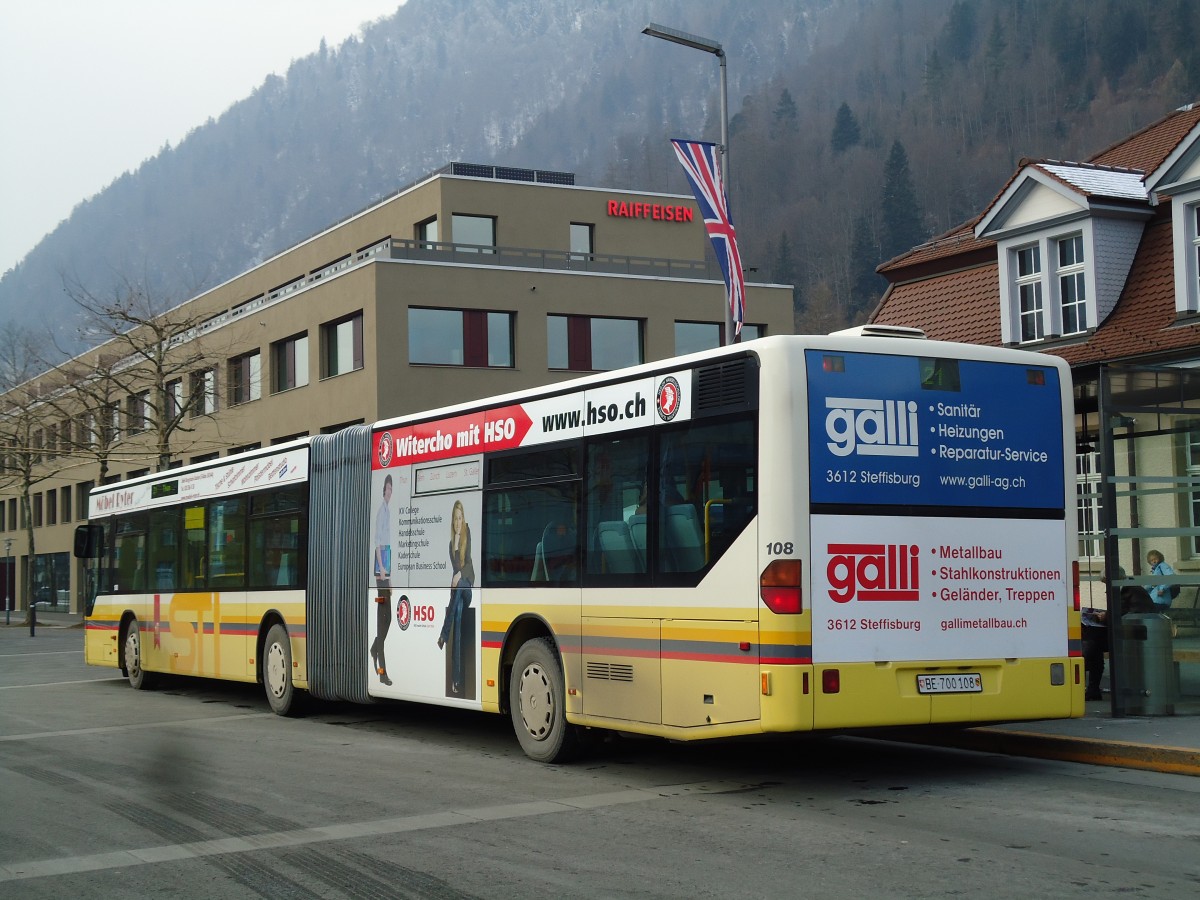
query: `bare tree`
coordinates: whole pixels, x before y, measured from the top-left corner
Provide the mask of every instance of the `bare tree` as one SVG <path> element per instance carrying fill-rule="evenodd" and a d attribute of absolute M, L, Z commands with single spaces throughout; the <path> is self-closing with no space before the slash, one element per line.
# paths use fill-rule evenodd
<path fill-rule="evenodd" d="M 0 487 L 17 492 L 21 512 L 20 518 L 27 542 L 26 570 L 24 580 L 26 608 L 31 600 L 36 563 L 34 487 L 58 474 L 70 461 L 59 455 L 57 431 L 51 431 L 47 397 L 55 388 L 39 377 L 43 372 L 44 342 L 24 326 L 9 324 L 0 328 L 0 466 Z"/>
<path fill-rule="evenodd" d="M 182 436 L 194 431 L 193 418 L 208 411 L 214 387 L 203 375 L 225 357 L 209 334 L 217 322 L 196 302 L 176 304 L 142 284 L 121 277 L 107 296 L 97 295 L 76 279 L 64 278 L 66 292 L 83 313 L 83 333 L 90 341 L 102 340 L 99 349 L 61 366 L 62 375 L 74 386 L 83 413 L 97 424 L 90 436 L 90 451 L 106 472 L 124 401 L 124 431 L 130 436 L 150 432 L 155 468 L 159 471 L 169 468 Z M 226 332 L 222 347 L 234 338 Z"/>

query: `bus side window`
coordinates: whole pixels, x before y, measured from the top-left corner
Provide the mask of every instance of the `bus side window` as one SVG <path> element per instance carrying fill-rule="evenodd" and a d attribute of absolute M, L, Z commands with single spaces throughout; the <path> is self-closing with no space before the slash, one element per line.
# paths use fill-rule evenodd
<path fill-rule="evenodd" d="M 660 443 L 658 509 L 657 570 L 664 573 L 700 572 L 717 560 L 750 521 L 755 511 L 755 470 L 757 453 L 754 419 L 746 417 L 717 423 L 693 423 L 663 435 Z"/>
<path fill-rule="evenodd" d="M 646 574 L 645 533 L 646 490 L 650 460 L 650 437 L 648 433 L 592 439 L 587 446 L 586 495 L 586 576 L 590 584 L 623 584 L 644 583 L 648 580 L 633 577 Z M 634 522 L 640 515 L 641 531 L 635 535 Z"/>
<path fill-rule="evenodd" d="M 239 589 L 245 587 L 246 509 L 246 498 L 232 497 L 211 502 L 208 511 L 208 569 L 211 590 Z"/>
<path fill-rule="evenodd" d="M 491 491 L 485 493 L 485 531 L 488 539 L 483 552 L 485 583 L 491 585 L 542 583 L 578 583 L 579 554 L 575 514 L 578 506 L 578 480 Z"/>
<path fill-rule="evenodd" d="M 114 592 L 129 593 L 140 593 L 147 589 L 147 552 L 146 542 L 147 518 L 145 514 L 134 514 L 117 519 L 114 543 L 114 563 L 113 580 L 109 588 Z"/>
<path fill-rule="evenodd" d="M 179 586 L 183 590 L 203 590 L 207 583 L 206 568 L 206 507 L 203 503 L 183 508 L 183 519 L 182 572 Z"/>
<path fill-rule="evenodd" d="M 150 516 L 149 546 L 151 587 L 155 590 L 172 592 L 177 589 L 180 547 L 179 542 L 180 508 L 169 508 L 151 511 Z"/>

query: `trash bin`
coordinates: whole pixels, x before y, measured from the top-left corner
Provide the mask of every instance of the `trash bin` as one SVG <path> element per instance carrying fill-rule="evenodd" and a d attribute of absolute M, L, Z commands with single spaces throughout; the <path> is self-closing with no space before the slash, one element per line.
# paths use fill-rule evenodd
<path fill-rule="evenodd" d="M 1126 714 L 1156 716 L 1174 715 L 1175 685 L 1173 650 L 1170 619 L 1166 615 L 1147 613 L 1123 615 L 1120 623 L 1119 672 L 1120 707 Z"/>

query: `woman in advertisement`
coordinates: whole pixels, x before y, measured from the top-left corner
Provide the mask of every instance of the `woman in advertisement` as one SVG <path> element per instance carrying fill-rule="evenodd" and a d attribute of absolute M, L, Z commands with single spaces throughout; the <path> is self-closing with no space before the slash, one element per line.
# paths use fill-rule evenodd
<path fill-rule="evenodd" d="M 375 526 L 373 560 L 373 574 L 376 581 L 377 634 L 370 649 L 373 664 L 382 684 L 389 687 L 392 683 L 386 672 L 385 641 L 391 623 L 390 576 L 392 552 L 390 502 L 393 491 L 392 475 L 388 474 L 383 483 L 382 502 L 377 512 Z"/>
<path fill-rule="evenodd" d="M 456 695 L 462 693 L 464 677 L 463 640 L 463 615 L 472 598 L 472 587 L 475 577 L 471 553 L 471 541 L 470 530 L 465 518 L 464 506 L 460 500 L 456 500 L 452 509 L 449 553 L 452 573 L 450 602 L 438 641 L 438 648 L 442 650 L 447 642 L 451 643 L 452 663 L 452 683 L 451 694 Z"/>

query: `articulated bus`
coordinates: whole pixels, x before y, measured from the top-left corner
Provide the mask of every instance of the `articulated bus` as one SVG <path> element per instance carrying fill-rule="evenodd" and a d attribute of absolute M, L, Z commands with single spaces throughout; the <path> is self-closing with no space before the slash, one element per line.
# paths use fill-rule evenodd
<path fill-rule="evenodd" d="M 389 699 L 507 713 L 525 753 L 545 763 L 567 759 L 600 730 L 680 740 L 882 726 L 1032 720 L 1083 715 L 1083 695 L 1074 513 L 1070 374 L 1062 360 L 1029 352 L 930 341 L 915 329 L 858 329 L 826 336 L 778 336 L 347 430 L 97 488 L 76 551 L 94 559 L 95 596 L 86 613 L 86 661 L 123 669 L 133 687 L 145 688 L 162 672 L 261 683 L 276 713 L 295 715 L 307 697 L 364 702 Z"/>

